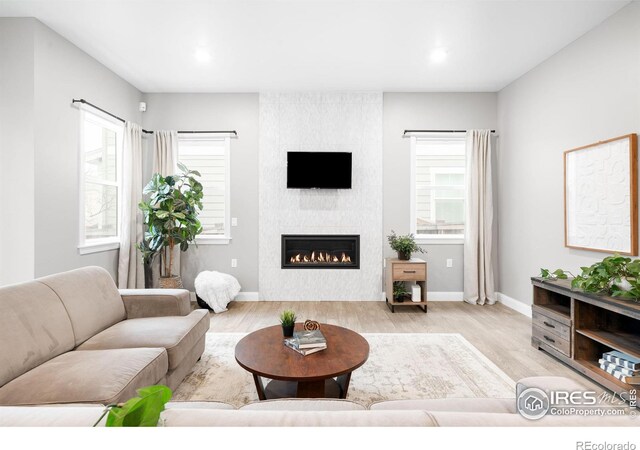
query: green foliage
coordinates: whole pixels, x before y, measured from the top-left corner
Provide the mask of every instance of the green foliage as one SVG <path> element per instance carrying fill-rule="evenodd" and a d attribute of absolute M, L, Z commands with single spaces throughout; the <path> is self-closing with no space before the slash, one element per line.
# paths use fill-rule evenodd
<path fill-rule="evenodd" d="M 587 292 L 624 298 L 636 301 L 640 301 L 640 259 L 633 260 L 619 255 L 613 255 L 606 258 L 588 267 L 581 267 L 582 273 L 572 278 L 571 285 L 572 289 L 579 289 Z M 570 272 L 559 269 L 552 272 L 547 269 L 541 269 L 541 278 L 555 280 L 568 278 L 567 274 L 573 276 Z"/>
<path fill-rule="evenodd" d="M 399 253 L 403 253 L 409 255 L 415 252 L 425 253 L 424 251 L 416 242 L 413 234 L 403 235 L 396 235 L 395 231 L 392 230 L 390 235 L 387 237 L 391 248 Z"/>
<path fill-rule="evenodd" d="M 280 315 L 280 320 L 282 325 L 285 326 L 289 326 L 294 325 L 297 317 L 296 316 L 295 312 L 292 310 L 284 310 Z"/>
<path fill-rule="evenodd" d="M 155 427 L 159 420 L 160 414 L 164 409 L 165 404 L 169 401 L 172 395 L 172 391 L 167 387 L 162 385 L 151 385 L 137 390 L 138 397 L 131 398 L 123 404 L 119 405 L 109 405 L 105 413 L 108 411 L 108 415 L 106 423 L 106 427 Z M 93 425 L 96 426 L 105 414 Z"/>
<path fill-rule="evenodd" d="M 581 289 L 587 292 L 609 295 L 635 300 L 640 299 L 640 259 L 632 260 L 631 258 L 615 255 L 606 258 L 588 267 L 581 267 L 582 273 L 572 280 L 572 288 Z"/>
<path fill-rule="evenodd" d="M 540 277 L 544 279 L 549 279 L 553 280 L 562 279 L 568 279 L 568 274 L 573 275 L 569 272 L 565 271 L 561 269 L 556 269 L 556 270 L 552 272 L 548 269 L 540 268 L 541 272 Z"/>
<path fill-rule="evenodd" d="M 148 201 L 141 201 L 138 206 L 142 211 L 147 229 L 144 235 L 144 240 L 137 245 L 142 254 L 143 260 L 146 264 L 150 263 L 157 254 L 161 254 L 161 275 L 167 277 L 172 276 L 172 253 L 175 246 L 179 246 L 181 251 L 186 251 L 191 243 L 195 242 L 196 236 L 202 232 L 202 227 L 197 215 L 202 209 L 203 185 L 195 178 L 200 176 L 200 172 L 188 170 L 183 164 L 177 163 L 181 173 L 164 177 L 157 173 L 153 175 L 151 181 L 144 187 L 143 194 L 148 195 Z"/>
<path fill-rule="evenodd" d="M 394 299 L 400 299 L 405 297 L 409 292 L 406 287 L 405 283 L 402 281 L 395 281 L 393 284 L 393 295 Z"/>

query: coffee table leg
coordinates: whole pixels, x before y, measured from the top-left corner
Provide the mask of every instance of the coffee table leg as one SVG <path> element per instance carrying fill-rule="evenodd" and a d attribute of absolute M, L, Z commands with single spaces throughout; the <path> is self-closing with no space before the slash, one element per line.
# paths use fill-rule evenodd
<path fill-rule="evenodd" d="M 297 390 L 296 395 L 297 398 L 325 398 L 325 380 L 319 380 L 321 381 L 305 382 L 298 382 Z"/>
<path fill-rule="evenodd" d="M 254 374 L 253 375 L 254 380 L 256 387 L 256 389 L 258 394 L 259 400 L 266 400 L 266 398 L 264 390 L 264 386 L 262 380 L 258 375 Z"/>
<path fill-rule="evenodd" d="M 347 394 L 349 385 L 350 384 L 351 372 L 344 375 L 337 377 L 337 382 L 340 388 L 340 397 L 338 398 L 345 399 L 346 399 Z"/>

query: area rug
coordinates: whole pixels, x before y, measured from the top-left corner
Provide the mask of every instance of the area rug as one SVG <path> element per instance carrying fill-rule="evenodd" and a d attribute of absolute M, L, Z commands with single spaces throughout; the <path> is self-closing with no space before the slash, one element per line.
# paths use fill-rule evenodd
<path fill-rule="evenodd" d="M 481 397 L 506 398 L 514 397 L 515 383 L 503 372 L 463 337 L 459 334 L 391 333 L 362 333 L 370 346 L 370 355 L 368 361 L 353 373 L 347 399 L 366 406 L 378 401 L 396 399 L 468 398 Z M 238 407 L 258 400 L 252 375 L 240 367 L 234 357 L 234 346 L 246 333 L 207 333 L 206 347 L 202 358 L 174 393 L 173 399 L 187 401 L 212 400 L 226 402 Z"/>

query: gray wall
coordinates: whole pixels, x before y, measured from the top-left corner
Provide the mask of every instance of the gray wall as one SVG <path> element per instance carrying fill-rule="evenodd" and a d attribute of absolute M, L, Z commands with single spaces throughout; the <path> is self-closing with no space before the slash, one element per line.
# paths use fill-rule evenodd
<path fill-rule="evenodd" d="M 36 21 L 34 57 L 35 65 L 34 80 L 35 102 L 35 243 L 35 277 L 88 265 L 96 265 L 104 267 L 116 278 L 118 250 L 81 255 L 77 251 L 79 203 L 78 179 L 79 110 L 70 103 L 73 98 L 83 98 L 126 119 L 139 122 L 140 114 L 137 110 L 141 95 L 137 89 L 116 75 L 94 59 L 41 23 Z"/>
<path fill-rule="evenodd" d="M 34 190 L 34 68 L 34 28 L 36 23 L 35 19 L 12 19 L 0 18 L 0 205 L 3 205 L 3 211 L 0 215 L 0 285 L 15 283 L 32 279 L 34 275 L 35 255 L 34 227 L 35 221 Z"/>
<path fill-rule="evenodd" d="M 393 230 L 403 235 L 410 232 L 410 140 L 402 137 L 404 129 L 495 129 L 497 125 L 497 95 L 493 93 L 384 93 L 384 102 L 383 199 L 384 203 L 383 216 L 385 238 L 383 244 L 386 258 L 395 255 L 388 245 L 385 237 Z M 463 292 L 463 244 L 453 245 L 436 244 L 422 246 L 428 253 L 417 257 L 424 257 L 428 264 L 428 290 L 440 292 Z M 445 261 L 449 258 L 453 259 L 453 268 L 447 268 Z"/>
<path fill-rule="evenodd" d="M 576 273 L 580 266 L 589 265 L 608 255 L 601 253 L 564 248 L 563 151 L 606 139 L 640 131 L 640 3 L 634 2 L 588 33 L 501 91 L 498 97 L 499 125 L 501 140 L 499 159 L 500 292 L 527 304 L 531 303 L 530 277 L 539 274 L 540 267 L 568 269 Z"/>
<path fill-rule="evenodd" d="M 232 242 L 227 245 L 199 245 L 198 248 L 192 247 L 181 257 L 181 274 L 185 286 L 193 291 L 193 281 L 199 272 L 205 270 L 214 270 L 228 273 L 238 278 L 244 292 L 254 292 L 258 290 L 258 94 L 146 94 L 147 110 L 143 115 L 143 128 L 153 130 L 237 130 L 239 139 L 231 139 L 231 217 L 238 218 L 238 226 L 231 228 Z M 151 175 L 153 139 L 148 137 L 145 167 L 146 176 Z M 231 258 L 239 260 L 237 268 L 231 268 Z"/>

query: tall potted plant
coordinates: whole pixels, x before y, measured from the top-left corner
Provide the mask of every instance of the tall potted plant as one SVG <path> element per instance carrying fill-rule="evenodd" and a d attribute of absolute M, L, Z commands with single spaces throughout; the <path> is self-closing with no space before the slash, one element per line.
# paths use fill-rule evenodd
<path fill-rule="evenodd" d="M 182 164 L 177 163 L 181 173 L 164 177 L 157 173 L 153 175 L 151 180 L 143 190 L 143 194 L 150 196 L 147 201 L 143 200 L 138 204 L 144 215 L 144 223 L 147 227 L 143 242 L 139 243 L 138 247 L 142 254 L 145 264 L 150 264 L 156 255 L 160 254 L 160 286 L 164 288 L 171 288 L 182 287 L 181 276 L 173 274 L 173 251 L 177 246 L 182 251 L 186 251 L 191 243 L 195 242 L 195 237 L 203 231 L 198 215 L 202 208 L 203 186 L 195 177 L 201 176 L 199 172 L 190 170 Z"/>

